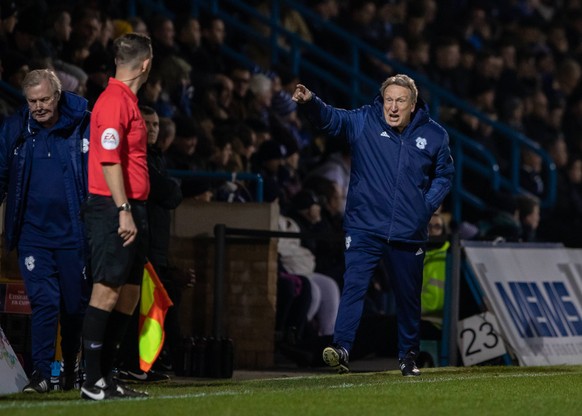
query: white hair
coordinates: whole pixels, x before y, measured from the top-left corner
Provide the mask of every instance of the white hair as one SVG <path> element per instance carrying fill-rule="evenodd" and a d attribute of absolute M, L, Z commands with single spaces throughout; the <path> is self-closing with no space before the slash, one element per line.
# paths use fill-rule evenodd
<path fill-rule="evenodd" d="M 259 73 L 253 75 L 250 81 L 249 90 L 256 96 L 260 96 L 272 91 L 272 80 L 264 74 Z"/>

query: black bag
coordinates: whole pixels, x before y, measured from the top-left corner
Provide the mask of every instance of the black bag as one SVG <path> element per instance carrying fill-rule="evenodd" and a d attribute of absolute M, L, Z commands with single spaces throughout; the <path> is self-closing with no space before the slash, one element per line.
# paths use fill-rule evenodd
<path fill-rule="evenodd" d="M 180 375 L 188 377 L 215 378 L 232 378 L 234 366 L 234 344 L 231 338 L 223 338 L 217 339 L 213 337 L 188 337 L 184 339 L 184 361 L 183 370 Z"/>

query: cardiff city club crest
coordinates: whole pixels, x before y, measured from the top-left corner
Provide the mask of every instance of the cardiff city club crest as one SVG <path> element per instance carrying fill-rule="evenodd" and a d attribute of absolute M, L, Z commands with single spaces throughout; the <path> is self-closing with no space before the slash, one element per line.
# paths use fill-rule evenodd
<path fill-rule="evenodd" d="M 35 267 L 35 258 L 32 256 L 26 256 L 24 260 L 25 265 L 28 271 L 32 271 Z"/>
<path fill-rule="evenodd" d="M 416 144 L 417 148 L 421 149 L 421 150 L 425 149 L 426 145 L 427 145 L 427 141 L 426 139 L 421 137 L 417 137 L 416 140 Z"/>

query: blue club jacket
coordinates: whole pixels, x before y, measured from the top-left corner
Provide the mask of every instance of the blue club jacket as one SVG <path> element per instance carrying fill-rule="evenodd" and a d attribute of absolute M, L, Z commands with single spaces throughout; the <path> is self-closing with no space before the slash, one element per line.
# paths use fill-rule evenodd
<path fill-rule="evenodd" d="M 81 248 L 86 246 L 81 216 L 81 207 L 87 196 L 87 158 L 88 154 L 90 114 L 87 99 L 63 90 L 59 103 L 59 119 L 53 128 L 43 129 L 31 116 L 26 105 L 15 114 L 6 119 L 0 128 L 0 202 L 6 200 L 4 229 L 7 247 L 11 250 L 17 246 L 23 219 L 23 205 L 26 199 L 33 151 L 32 140 L 35 136 L 49 134 L 61 140 L 56 140 L 56 152 L 62 164 L 71 167 L 66 170 L 64 187 L 70 215 L 73 220 L 72 228 Z"/>
<path fill-rule="evenodd" d="M 401 134 L 390 127 L 384 119 L 382 98 L 378 95 L 371 104 L 352 110 L 337 109 L 324 103 L 321 99 L 315 96 L 303 106 L 314 125 L 330 136 L 344 135 L 350 144 L 352 161 L 344 222 L 345 231 L 356 230 L 372 233 L 387 240 L 408 243 L 425 243 L 428 238 L 428 223 L 433 213 L 440 205 L 451 188 L 454 171 L 453 161 L 450 153 L 448 134 L 445 129 L 429 117 L 428 107 L 419 99 L 410 123 Z"/>

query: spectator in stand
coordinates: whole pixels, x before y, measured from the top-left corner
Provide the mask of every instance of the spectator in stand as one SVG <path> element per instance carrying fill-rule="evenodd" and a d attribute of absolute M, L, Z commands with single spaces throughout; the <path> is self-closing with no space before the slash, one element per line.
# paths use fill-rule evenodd
<path fill-rule="evenodd" d="M 294 142 L 294 146 L 301 150 L 308 148 L 311 144 L 309 135 L 303 127 L 302 123 L 297 111 L 297 104 L 292 100 L 291 95 L 283 91 L 279 91 L 273 95 L 271 106 L 273 117 L 275 117 L 277 122 L 274 125 L 274 136 L 280 138 L 285 137 L 279 141 L 285 140 L 285 142 Z"/>
<path fill-rule="evenodd" d="M 12 51 L 10 50 L 3 54 L 2 59 L 2 80 L 8 83 L 13 88 L 20 91 L 23 80 L 30 71 L 29 60 L 26 56 L 18 52 Z"/>
<path fill-rule="evenodd" d="M 485 83 L 496 87 L 497 85 L 503 70 L 503 60 L 497 50 L 486 48 L 482 48 L 477 54 L 473 74 L 472 87 L 473 87 L 481 83 Z M 494 88 L 495 94 L 497 90 Z"/>
<path fill-rule="evenodd" d="M 364 42 L 378 46 L 378 34 L 374 29 L 373 24 L 377 10 L 376 2 L 372 0 L 350 0 L 347 4 L 346 8 L 341 12 L 337 22 L 343 29 Z M 352 58 L 349 48 L 345 48 L 344 42 L 337 42 L 335 49 L 337 55 L 347 63 L 350 63 Z M 363 72 L 370 72 L 374 73 L 376 59 L 367 54 L 360 58 Z M 387 45 L 382 45 L 384 49 Z"/>
<path fill-rule="evenodd" d="M 149 35 L 149 30 L 146 23 L 145 22 L 140 16 L 134 16 L 127 19 L 127 20 L 131 26 L 134 33 L 138 33 L 142 34 L 150 36 Z"/>
<path fill-rule="evenodd" d="M 115 30 L 113 21 L 110 16 L 106 14 L 102 14 L 101 29 L 96 41 L 96 42 L 91 51 L 91 53 L 97 50 L 105 51 L 105 52 L 109 53 L 113 50 L 114 30 Z M 111 56 L 112 60 L 114 58 Z"/>
<path fill-rule="evenodd" d="M 72 20 L 73 26 L 69 41 L 63 50 L 63 60 L 70 63 L 83 67 L 84 62 L 90 54 L 94 52 L 98 44 L 98 39 L 101 33 L 102 27 L 101 15 L 99 11 L 89 7 L 81 7 L 72 14 Z"/>
<path fill-rule="evenodd" d="M 521 98 L 514 96 L 508 96 L 502 101 L 500 111 L 500 121 L 506 124 L 511 128 L 518 132 L 524 133 L 523 118 L 525 109 L 523 100 Z M 509 156 L 509 149 L 504 153 Z M 508 149 L 509 142 L 504 148 Z"/>
<path fill-rule="evenodd" d="M 217 125 L 214 129 L 213 139 L 213 151 L 207 163 L 207 168 L 209 171 L 220 172 L 235 172 L 240 170 L 240 166 L 236 165 L 236 161 L 233 157 L 233 148 L 232 144 L 233 138 L 233 126 L 227 123 Z"/>
<path fill-rule="evenodd" d="M 555 129 L 551 126 L 549 118 L 550 110 L 547 95 L 541 90 L 537 90 L 534 94 L 526 98 L 526 108 L 532 109 L 529 113 L 525 115 L 523 121 L 526 135 L 536 141 L 543 146 L 545 141 L 550 140 L 556 133 Z"/>
<path fill-rule="evenodd" d="M 176 125 L 174 121 L 170 118 L 164 117 L 159 117 L 159 130 L 158 139 L 155 146 L 159 147 L 163 155 L 167 151 L 175 140 L 176 132 Z M 164 164 L 166 163 L 164 160 Z"/>
<path fill-rule="evenodd" d="M 340 15 L 338 19 L 338 23 L 342 28 L 358 38 L 373 45 L 379 46 L 377 43 L 377 35 L 373 23 L 375 19 L 377 11 L 377 7 L 376 2 L 369 0 L 350 0 L 347 4 L 345 9 L 340 11 Z M 348 51 L 344 49 L 342 54 L 347 58 L 349 57 L 345 55 Z M 342 47 L 337 44 L 336 47 Z"/>
<path fill-rule="evenodd" d="M 200 17 L 201 34 L 202 39 L 201 45 L 196 54 L 194 61 L 194 70 L 192 76 L 192 82 L 196 88 L 203 86 L 207 81 L 207 77 L 216 74 L 226 74 L 228 71 L 228 67 L 222 51 L 226 36 L 226 28 L 223 20 L 217 16 L 213 15 Z"/>
<path fill-rule="evenodd" d="M 195 155 L 200 134 L 199 130 L 194 121 L 191 119 L 181 117 L 174 120 L 176 127 L 176 137 L 165 156 L 167 163 L 169 169 L 196 170 L 205 170 L 205 162 Z"/>
<path fill-rule="evenodd" d="M 233 89 L 231 102 L 229 112 L 233 118 L 240 120 L 245 120 L 248 115 L 248 102 L 250 98 L 250 84 L 252 75 L 250 70 L 248 67 L 240 65 L 235 65 L 231 70 L 229 76 L 233 84 Z"/>
<path fill-rule="evenodd" d="M 488 15 L 487 7 L 483 4 L 479 4 L 472 5 L 467 12 L 467 16 L 465 19 L 465 26 L 463 32 L 464 39 L 474 47 L 478 51 L 491 47 L 494 42 L 493 38 L 496 32 L 495 23 Z"/>
<path fill-rule="evenodd" d="M 521 232 L 519 240 L 522 242 L 533 242 L 538 241 L 537 232 L 540 221 L 540 203 L 539 199 L 531 195 L 525 194 L 521 194 L 517 196 L 517 206 L 520 224 L 521 226 Z M 582 175 L 582 164 L 578 173 L 578 174 Z M 582 176 L 581 177 L 581 184 L 582 182 Z"/>
<path fill-rule="evenodd" d="M 282 27 L 286 30 L 296 35 L 309 44 L 313 41 L 313 37 L 305 20 L 299 12 L 288 6 L 284 5 L 280 11 L 280 22 Z M 257 10 L 267 16 L 271 15 L 271 7 L 270 5 L 271 1 L 263 0 L 259 6 L 257 6 Z M 286 37 L 279 37 L 279 43 L 283 48 L 290 49 L 292 41 L 287 40 Z M 268 27 L 263 26 L 262 32 L 267 36 L 270 32 Z"/>
<path fill-rule="evenodd" d="M 385 57 L 402 65 L 406 65 L 408 57 L 408 43 L 405 37 L 400 35 L 396 35 L 387 44 L 380 48 L 385 54 Z M 375 78 L 377 77 L 381 77 L 385 74 L 394 72 L 394 69 L 389 65 L 374 57 L 368 57 L 371 63 L 371 67 L 369 71 L 370 75 Z"/>
<path fill-rule="evenodd" d="M 176 33 L 175 40 L 175 44 L 178 51 L 178 55 L 190 64 L 194 66 L 197 64 L 195 60 L 196 58 L 196 54 L 201 45 L 201 29 L 199 19 L 188 15 L 183 16 L 178 16 L 175 22 L 175 29 Z"/>
<path fill-rule="evenodd" d="M 298 74 L 293 72 L 289 66 L 283 64 L 279 64 L 274 71 L 278 76 L 280 83 L 280 89 L 276 92 L 287 93 L 290 97 L 293 93 L 295 87 L 299 81 Z"/>
<path fill-rule="evenodd" d="M 568 164 L 570 150 L 566 141 L 561 133 L 558 133 L 550 139 L 546 144 L 544 148 L 546 150 L 553 161 L 558 171 L 564 170 Z M 579 149 L 573 149 L 575 153 L 579 153 Z"/>
<path fill-rule="evenodd" d="M 47 28 L 44 33 L 43 37 L 39 41 L 40 45 L 39 46 L 43 51 L 44 55 L 49 57 L 56 61 L 62 59 L 62 55 L 64 47 L 69 40 L 72 32 L 71 19 L 71 15 L 67 9 L 57 8 L 50 11 L 47 17 Z"/>
<path fill-rule="evenodd" d="M 113 75 L 114 71 L 113 62 L 110 58 L 109 54 L 103 51 L 94 51 L 84 62 L 84 68 L 88 76 L 87 83 L 87 90 L 85 95 L 89 102 L 90 107 L 91 109 L 99 96 L 105 89 L 107 87 L 109 78 Z"/>
<path fill-rule="evenodd" d="M 112 38 L 115 39 L 126 34 L 133 32 L 133 28 L 129 21 L 124 19 L 113 19 L 112 21 L 113 31 Z"/>
<path fill-rule="evenodd" d="M 319 22 L 315 19 L 309 19 L 307 23 L 315 45 L 326 51 L 332 51 L 336 50 L 338 45 L 334 43 L 326 26 L 329 23 L 334 23 L 340 12 L 340 8 L 337 0 L 318 0 L 310 2 L 313 12 L 322 20 Z"/>
<path fill-rule="evenodd" d="M 546 191 L 544 182 L 542 176 L 542 158 L 537 152 L 532 149 L 524 147 L 521 152 L 520 183 L 521 188 L 539 198 L 544 196 Z"/>
<path fill-rule="evenodd" d="M 458 96 L 467 98 L 470 85 L 472 70 L 461 66 L 461 42 L 456 38 L 448 36 L 442 36 L 437 39 L 433 45 L 432 52 L 433 57 L 428 69 L 427 74 L 430 80 L 441 87 Z M 440 110 L 441 112 L 440 116 L 443 121 L 448 122 L 454 116 L 454 110 L 446 106 L 441 106 Z"/>
<path fill-rule="evenodd" d="M 177 110 L 176 106 L 171 101 L 168 93 L 164 88 L 164 82 L 161 73 L 154 69 L 150 74 L 148 80 L 140 90 L 138 93 L 138 97 L 141 104 L 155 109 L 157 114 L 161 117 L 165 117 L 172 118 L 176 116 Z"/>
<path fill-rule="evenodd" d="M 413 39 L 408 42 L 408 54 L 406 62 L 407 66 L 409 67 L 417 73 L 426 74 L 427 72 L 430 60 L 430 43 L 425 39 L 419 38 L 421 39 Z"/>
<path fill-rule="evenodd" d="M 582 152 L 582 137 L 580 133 L 582 130 L 582 89 L 581 89 L 570 96 L 567 102 L 567 107 L 563 119 L 562 131 L 567 142 L 569 148 L 576 152 Z"/>
<path fill-rule="evenodd" d="M 399 36 L 403 37 L 407 40 L 422 38 L 427 39 L 433 39 L 435 30 L 434 21 L 438 10 L 438 6 L 436 0 L 416 0 L 407 2 L 406 9 L 406 18 L 401 26 Z"/>
<path fill-rule="evenodd" d="M 155 72 L 157 72 L 162 82 L 163 89 L 167 96 L 177 116 L 193 117 L 193 105 L 192 100 L 194 96 L 194 88 L 192 84 L 190 74 L 192 70 L 192 66 L 183 59 L 175 55 L 169 55 L 155 67 Z M 165 95 L 161 97 L 165 100 Z"/>
<path fill-rule="evenodd" d="M 195 101 L 194 105 L 195 109 L 195 116 L 198 120 L 207 119 L 211 121 L 213 125 L 231 120 L 231 113 L 233 92 L 234 84 L 230 78 L 220 73 L 208 78 L 209 83 L 205 86 L 199 89 L 195 97 Z"/>
<path fill-rule="evenodd" d="M 201 135 L 200 130 L 193 119 L 181 117 L 174 120 L 176 125 L 176 136 L 174 141 L 164 156 L 167 164 L 168 169 L 185 170 L 194 172 L 206 170 L 206 161 L 197 154 L 197 148 Z M 203 179 L 193 178 L 183 178 L 181 182 L 182 195 L 186 198 L 200 193 L 201 186 L 205 192 L 208 187 L 208 181 Z"/>
<path fill-rule="evenodd" d="M 241 172 L 251 172 L 251 160 L 257 148 L 256 143 L 257 141 L 255 132 L 244 122 L 237 122 L 235 130 L 236 132 L 233 141 L 233 150 L 239 161 L 239 164 L 241 168 Z"/>
<path fill-rule="evenodd" d="M 284 175 L 283 163 L 287 153 L 285 146 L 274 140 L 269 140 L 262 143 L 258 149 L 253 165 L 253 173 L 261 174 L 263 181 L 263 187 L 264 191 L 263 200 L 266 202 L 279 202 L 280 212 L 285 215 L 289 205 L 283 185 Z M 250 186 L 252 195 L 256 195 L 256 184 L 253 182 Z"/>
<path fill-rule="evenodd" d="M 343 236 L 343 205 L 342 190 L 337 183 L 326 178 L 314 176 L 303 182 L 303 189 L 312 191 L 316 195 L 321 207 L 321 218 L 326 230 L 330 233 L 334 233 L 339 236 Z M 345 271 L 344 256 L 344 246 L 342 237 L 335 240 L 317 240 L 317 245 L 312 249 L 316 257 L 316 266 L 315 271 L 332 277 L 338 284 L 341 290 L 343 286 L 343 275 Z"/>
<path fill-rule="evenodd" d="M 394 37 L 402 34 L 403 25 L 407 16 L 407 6 L 406 2 L 400 1 L 382 1 L 377 3 L 377 12 L 372 23 L 376 39 L 376 43 L 374 46 L 384 50 L 385 45 L 389 44 Z"/>
<path fill-rule="evenodd" d="M 479 230 L 481 238 L 485 240 L 498 241 L 519 242 L 521 234 L 521 228 L 517 203 L 516 196 L 508 193 L 501 192 L 493 195 L 493 207 L 489 211 L 478 223 Z"/>
<path fill-rule="evenodd" d="M 300 166 L 300 155 L 298 145 L 292 140 L 287 140 L 283 143 L 285 148 L 286 152 L 280 175 L 282 185 L 286 195 L 286 199 L 290 201 L 302 189 L 303 177 L 303 173 Z M 282 143 L 278 139 L 277 142 Z"/>
<path fill-rule="evenodd" d="M 43 15 L 46 11 L 39 7 L 29 6 L 19 12 L 17 22 L 12 33 L 8 36 L 7 49 L 25 55 L 29 60 L 38 59 L 43 57 L 39 50 L 38 43 L 43 33 L 44 24 Z"/>
<path fill-rule="evenodd" d="M 3 0 L 0 4 L 0 54 L 4 53 L 7 47 L 8 40 L 12 34 L 17 23 L 18 17 L 18 10 L 16 5 L 16 1 L 12 0 Z"/>
<path fill-rule="evenodd" d="M 259 119 L 253 118 L 249 118 L 245 120 L 245 124 L 251 129 L 255 137 L 254 142 L 255 148 L 258 150 L 262 144 L 264 142 L 272 139 L 272 135 L 268 124 Z M 252 157 L 251 159 L 251 165 L 253 162 Z"/>
<path fill-rule="evenodd" d="M 273 95 L 273 82 L 267 75 L 260 73 L 256 73 L 251 78 L 249 88 L 251 95 L 248 106 L 248 118 L 252 118 L 260 120 L 270 128 L 271 124 L 270 121 L 270 111 Z"/>
<path fill-rule="evenodd" d="M 332 181 L 338 185 L 341 190 L 342 206 L 341 211 L 343 212 L 345 209 L 350 179 L 351 167 L 351 157 L 349 145 L 346 139 L 342 138 L 338 138 L 334 140 L 328 140 L 326 147 L 326 157 L 320 165 L 307 172 L 306 180 L 312 177 L 323 177 Z"/>
<path fill-rule="evenodd" d="M 564 182 L 557 190 L 557 200 L 555 206 L 551 208 L 550 212 L 541 219 L 539 234 L 544 241 L 562 242 L 568 247 L 582 247 L 582 201 L 582 159 L 579 155 L 575 155 L 569 158 L 568 164 L 565 170 L 565 178 Z"/>
<path fill-rule="evenodd" d="M 307 43 L 311 43 L 313 38 L 308 25 L 300 13 L 296 10 L 290 7 L 285 4 L 281 4 L 279 8 L 279 19 L 278 23 L 287 31 L 292 33 Z M 268 68 L 270 63 L 269 48 L 257 42 L 249 42 L 244 47 L 245 52 L 259 67 Z M 255 18 L 252 22 L 253 27 L 257 32 L 266 37 L 270 37 L 271 31 L 270 26 Z M 271 16 L 271 0 L 259 0 L 258 4 L 255 6 L 257 11 L 267 18 Z M 283 49 L 290 51 L 293 41 L 287 35 L 281 34 L 277 40 L 278 46 Z"/>
<path fill-rule="evenodd" d="M 344 202 L 342 189 L 337 182 L 320 176 L 312 176 L 303 180 L 303 185 L 304 189 L 308 189 L 313 191 L 320 202 L 322 210 L 322 218 L 329 223 L 335 232 L 339 233 L 343 233 L 343 202 Z"/>
<path fill-rule="evenodd" d="M 175 38 L 176 34 L 174 26 L 174 20 L 164 15 L 155 15 L 150 23 L 149 27 L 152 39 L 153 52 L 157 59 L 160 63 L 170 56 L 178 56 L 179 50 L 175 42 Z"/>
<path fill-rule="evenodd" d="M 308 19 L 307 23 L 313 39 L 313 45 L 325 54 L 330 54 L 337 58 L 343 53 L 341 46 L 330 28 L 331 24 L 337 24 L 337 19 L 340 13 L 340 6 L 338 0 L 315 0 L 308 3 L 312 10 L 321 20 L 313 19 Z M 326 81 L 306 73 L 303 77 L 303 81 L 313 86 L 325 97 L 331 102 L 338 103 L 345 99 L 342 94 L 337 94 Z M 319 51 L 307 50 L 304 52 L 306 59 L 318 65 L 326 65 L 326 60 Z M 293 84 L 293 90 L 297 83 Z"/>
<path fill-rule="evenodd" d="M 555 58 L 558 63 L 560 63 L 565 59 L 570 58 L 571 54 L 568 39 L 566 33 L 566 28 L 558 20 L 554 20 L 547 29 L 547 44 L 551 52 Z"/>

